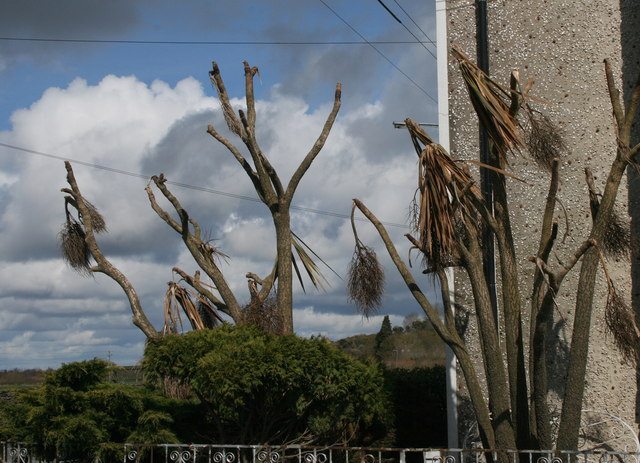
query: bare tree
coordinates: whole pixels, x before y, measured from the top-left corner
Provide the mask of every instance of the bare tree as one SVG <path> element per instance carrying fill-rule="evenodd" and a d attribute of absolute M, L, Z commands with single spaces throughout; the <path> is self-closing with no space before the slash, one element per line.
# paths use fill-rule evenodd
<path fill-rule="evenodd" d="M 504 88 L 481 71 L 455 46 L 451 53 L 457 59 L 474 108 L 491 141 L 491 162 L 483 167 L 493 170 L 495 180 L 493 204 L 487 205 L 463 162 L 455 160 L 412 121 L 406 121 L 421 166 L 416 206 L 417 236 L 405 235 L 425 256 L 426 271 L 439 278 L 445 314 L 443 321 L 417 284 L 380 221 L 361 201 L 355 199 L 354 204 L 376 228 L 401 276 L 440 336 L 454 352 L 464 375 L 483 444 L 487 448 L 516 449 L 550 449 L 555 442 L 557 449 L 577 449 L 596 277 L 599 266 L 604 268 L 609 290 L 606 313 L 607 324 L 625 358 L 633 363 L 638 360 L 640 333 L 633 314 L 606 271 L 606 252 L 623 253 L 628 237 L 619 221 L 612 220 L 618 189 L 627 166 L 636 167 L 640 145 L 631 146 L 631 128 L 640 100 L 640 80 L 636 85 L 625 110 L 621 101 L 609 64 L 605 60 L 605 73 L 617 129 L 617 144 L 603 194 L 598 194 L 587 170 L 593 222 L 589 234 L 573 252 L 559 259 L 559 265 L 549 259 L 558 235 L 558 223 L 554 221 L 558 191 L 560 156 L 565 147 L 559 132 L 547 118 L 532 108 L 531 81 L 522 87 L 516 72 L 512 74 L 510 88 Z M 531 257 L 531 276 L 519 276 L 510 216 L 506 181 L 515 176 L 507 172 L 509 154 L 514 151 L 528 151 L 542 168 L 551 173 L 537 254 Z M 558 292 L 566 275 L 578 266 L 580 272 L 562 411 L 557 435 L 553 437 L 548 400 L 549 388 L 545 347 L 551 334 L 548 320 L 552 315 Z M 483 365 L 475 365 L 463 338 L 457 331 L 448 288 L 446 267 L 455 267 L 469 276 L 477 320 Z M 489 290 L 482 263 L 481 237 L 485 226 L 494 235 L 498 248 L 502 318 L 504 322 L 504 343 L 500 341 L 493 314 Z M 532 302 L 529 315 L 528 344 L 523 324 L 525 310 L 519 290 L 522 277 L 533 280 Z M 486 399 L 480 384 L 478 368 L 483 368 L 488 394 Z M 617 239 L 612 240 L 614 223 L 618 223 Z M 356 236 L 356 250 L 363 246 Z M 368 291 L 366 285 L 357 291 Z"/>
<path fill-rule="evenodd" d="M 297 186 L 323 147 L 335 120 L 341 104 L 341 83 L 336 85 L 333 107 L 316 141 L 300 163 L 287 183 L 283 183 L 268 158 L 260 149 L 256 136 L 256 113 L 253 80 L 259 69 L 244 62 L 246 108 L 234 112 L 218 66 L 214 61 L 210 75 L 211 81 L 215 87 L 225 120 L 230 131 L 240 138 L 246 149 L 247 156 L 210 124 L 206 131 L 227 149 L 240 165 L 252 183 L 259 198 L 269 210 L 272 217 L 276 239 L 276 254 L 271 272 L 262 277 L 250 272 L 246 274 L 251 302 L 243 308 L 229 285 L 220 267 L 220 259 L 228 257 L 203 236 L 200 226 L 169 189 L 167 179 L 163 174 L 151 178 L 146 190 L 151 207 L 162 220 L 180 235 L 199 268 L 193 276 L 174 266 L 173 271 L 181 277 L 182 286 L 170 283 L 165 302 L 165 325 L 162 332 L 178 332 L 182 324 L 180 311 L 185 313 L 193 329 L 205 328 L 218 320 L 225 314 L 237 323 L 256 323 L 268 332 L 293 333 L 292 296 L 293 267 L 301 279 L 299 264 L 303 266 L 314 284 L 319 286 L 322 277 L 310 256 L 305 249 L 306 245 L 291 231 L 290 208 Z M 127 295 L 133 315 L 133 321 L 149 338 L 161 335 L 147 319 L 136 292 L 126 276 L 111 264 L 100 250 L 95 234 L 106 230 L 103 221 L 95 209 L 84 197 L 79 188 L 70 163 L 66 162 L 68 188 L 61 189 L 65 194 L 66 223 L 60 235 L 63 254 L 72 267 L 86 273 L 104 273 L 118 283 Z M 173 215 L 161 207 L 154 194 L 154 186 L 173 207 Z M 202 271 L 212 280 L 213 285 L 205 284 L 200 277 Z"/>

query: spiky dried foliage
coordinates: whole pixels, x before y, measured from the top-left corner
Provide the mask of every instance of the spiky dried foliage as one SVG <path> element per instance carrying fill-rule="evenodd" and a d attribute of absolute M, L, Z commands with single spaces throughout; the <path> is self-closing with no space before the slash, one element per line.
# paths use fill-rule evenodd
<path fill-rule="evenodd" d="M 542 168 L 550 172 L 552 171 L 553 164 L 553 160 L 560 157 L 566 149 L 565 141 L 562 133 L 558 125 L 553 122 L 548 116 L 532 109 L 527 106 L 526 114 L 529 126 L 525 134 L 524 141 L 528 151 L 535 162 Z"/>
<path fill-rule="evenodd" d="M 218 260 L 222 259 L 228 261 L 230 257 L 219 249 L 211 244 L 215 240 L 208 240 L 200 243 L 199 246 L 203 254 L 207 254 L 214 258 Z"/>
<path fill-rule="evenodd" d="M 633 364 L 637 361 L 640 341 L 634 311 L 627 304 L 624 297 L 616 290 L 612 283 L 609 284 L 609 290 L 605 312 L 605 320 L 609 333 L 613 336 L 614 343 L 626 361 Z"/>
<path fill-rule="evenodd" d="M 263 332 L 271 334 L 283 334 L 283 322 L 281 314 L 277 307 L 277 300 L 274 294 L 270 294 L 269 296 L 262 300 L 260 298 L 254 297 L 251 302 L 244 307 L 244 323 L 256 326 Z"/>
<path fill-rule="evenodd" d="M 90 253 L 85 240 L 86 235 L 81 224 L 70 216 L 68 216 L 59 234 L 60 247 L 64 260 L 75 270 L 81 273 L 90 273 Z"/>
<path fill-rule="evenodd" d="M 504 157 L 508 151 L 519 151 L 523 146 L 523 139 L 519 123 L 510 110 L 511 100 L 511 90 L 505 88 L 493 80 L 486 74 L 462 52 L 460 48 L 454 45 L 451 51 L 452 55 L 458 62 L 462 77 L 467 87 L 470 100 L 479 119 L 500 155 L 507 161 Z"/>
<path fill-rule="evenodd" d="M 419 158 L 418 192 L 420 205 L 416 208 L 417 216 L 414 220 L 417 225 L 418 246 L 425 256 L 431 268 L 438 269 L 446 265 L 456 253 L 458 221 L 473 218 L 473 224 L 477 223 L 474 201 L 482 201 L 481 191 L 474 184 L 473 179 L 467 171 L 453 160 L 442 146 L 434 142 L 414 121 L 406 119 L 406 125 Z"/>
<path fill-rule="evenodd" d="M 221 320 L 215 308 L 195 292 L 191 292 L 174 281 L 167 282 L 168 288 L 165 294 L 164 303 L 164 315 L 165 321 L 163 329 L 163 334 L 177 334 L 184 331 L 181 314 L 182 311 L 185 314 L 191 325 L 191 329 L 198 330 L 212 327 L 216 323 Z M 216 321 L 212 325 L 212 320 Z"/>

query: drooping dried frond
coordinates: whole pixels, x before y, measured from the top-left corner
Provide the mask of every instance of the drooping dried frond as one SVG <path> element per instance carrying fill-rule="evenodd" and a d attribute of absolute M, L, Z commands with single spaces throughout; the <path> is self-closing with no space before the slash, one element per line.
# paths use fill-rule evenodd
<path fill-rule="evenodd" d="M 455 44 L 451 51 L 452 55 L 458 62 L 461 73 L 467 87 L 470 100 L 479 119 L 500 155 L 504 157 L 508 151 L 519 151 L 523 146 L 522 134 L 518 122 L 510 110 L 511 98 L 511 90 L 506 89 L 492 79 L 486 74 L 461 51 Z"/>
<path fill-rule="evenodd" d="M 59 234 L 60 247 L 64 260 L 75 270 L 81 273 L 90 273 L 90 253 L 85 240 L 86 235 L 81 224 L 71 217 L 67 215 L 67 219 Z"/>
<path fill-rule="evenodd" d="M 374 314 L 381 305 L 384 292 L 385 277 L 383 268 L 377 259 L 375 251 L 371 248 L 362 244 L 357 240 L 353 256 L 348 271 L 348 286 L 349 298 L 357 307 L 360 312 L 366 317 Z"/>
<path fill-rule="evenodd" d="M 356 199 L 352 205 L 351 220 L 351 224 L 355 241 L 355 249 L 348 270 L 348 281 L 347 286 L 350 302 L 355 303 L 359 311 L 367 318 L 376 312 L 381 305 L 384 290 L 385 278 L 384 271 L 377 258 L 375 251 L 362 243 L 358 236 L 355 224 L 355 217 Z"/>
<path fill-rule="evenodd" d="M 325 285 L 330 286 L 330 284 L 313 259 L 307 252 L 307 249 L 319 260 L 335 274 L 339 276 L 327 263 L 323 260 L 299 237 L 293 232 L 291 232 L 293 250 L 297 255 L 305 270 L 308 276 L 315 288 L 326 292 Z M 292 252 L 292 264 L 302 288 L 305 292 L 304 284 L 300 270 L 296 260 Z"/>
<path fill-rule="evenodd" d="M 182 319 L 180 314 L 181 310 L 187 317 L 193 330 L 197 330 L 206 328 L 205 323 L 201 315 L 200 304 L 206 304 L 208 309 L 215 313 L 215 309 L 209 306 L 205 300 L 196 296 L 196 303 L 188 290 L 174 282 L 168 282 L 168 288 L 165 294 L 164 305 L 164 311 L 165 321 L 163 329 L 163 333 L 179 334 L 183 331 Z"/>
<path fill-rule="evenodd" d="M 252 301 L 244 307 L 244 323 L 255 325 L 263 332 L 271 334 L 282 334 L 284 330 L 283 322 L 281 313 L 277 308 L 277 300 L 274 294 L 271 294 L 262 301 L 257 297 L 252 298 Z"/>
<path fill-rule="evenodd" d="M 455 253 L 457 238 L 457 221 L 472 218 L 476 220 L 474 201 L 482 201 L 482 195 L 470 175 L 457 163 L 453 160 L 442 146 L 434 142 L 414 121 L 406 119 L 406 125 L 419 158 L 418 193 L 417 226 L 419 249 L 423 252 L 431 267 L 437 269 L 445 265 Z"/>
<path fill-rule="evenodd" d="M 553 164 L 553 160 L 560 157 L 566 149 L 566 146 L 563 135 L 558 125 L 552 122 L 549 117 L 537 111 L 532 110 L 527 106 L 526 112 L 529 124 L 529 127 L 525 134 L 525 144 L 530 155 L 539 166 L 550 172 L 551 172 Z"/>
<path fill-rule="evenodd" d="M 626 361 L 633 364 L 636 363 L 640 340 L 638 334 L 634 311 L 627 304 L 624 297 L 618 293 L 611 282 L 610 285 L 605 312 L 605 321 L 610 334 L 613 336 L 614 343 Z"/>
<path fill-rule="evenodd" d="M 630 225 L 613 209 L 607 223 L 607 229 L 602 239 L 602 247 L 606 255 L 613 258 L 628 259 L 631 253 L 631 238 Z M 586 180 L 589 191 L 590 206 L 593 221 L 595 222 L 600 206 L 600 195 L 596 188 L 592 173 L 590 169 L 586 167 L 585 172 Z"/>
<path fill-rule="evenodd" d="M 607 301 L 605 311 L 605 322 L 609 332 L 613 337 L 614 343 L 626 362 L 634 364 L 640 356 L 640 328 L 636 319 L 634 310 L 628 306 L 624 297 L 616 289 L 613 281 L 608 271 L 605 259 L 601 248 L 597 247 L 600 263 L 606 279 L 608 287 Z"/>
<path fill-rule="evenodd" d="M 99 233 L 106 232 L 107 230 L 106 224 L 104 219 L 95 206 L 91 203 L 85 199 L 84 202 L 86 207 L 89 212 L 91 223 L 92 221 L 93 230 L 95 233 Z"/>
<path fill-rule="evenodd" d="M 106 223 L 102 215 L 100 214 L 95 205 L 83 198 L 83 201 L 88 211 L 88 218 L 91 222 L 94 233 L 101 233 L 107 231 Z M 68 218 L 70 214 L 68 207 L 70 204 L 76 210 L 83 222 L 86 222 L 86 218 L 82 217 L 76 200 L 71 196 L 65 196 L 65 211 Z"/>
<path fill-rule="evenodd" d="M 622 219 L 618 213 L 614 210 L 611 215 L 607 226 L 607 230 L 603 239 L 603 246 L 605 254 L 614 258 L 625 259 L 629 259 L 631 252 L 631 234 L 629 224 Z"/>

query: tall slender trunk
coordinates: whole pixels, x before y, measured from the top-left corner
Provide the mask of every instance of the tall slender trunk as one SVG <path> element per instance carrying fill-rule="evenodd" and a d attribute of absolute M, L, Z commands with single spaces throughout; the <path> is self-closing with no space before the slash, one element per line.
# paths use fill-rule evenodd
<path fill-rule="evenodd" d="M 292 248 L 290 222 L 290 215 L 288 207 L 280 207 L 282 209 L 273 214 L 273 218 L 276 234 L 276 247 L 278 263 L 277 272 L 277 309 L 282 321 L 282 334 L 293 334 L 293 310 L 292 283 L 293 279 L 292 274 Z"/>

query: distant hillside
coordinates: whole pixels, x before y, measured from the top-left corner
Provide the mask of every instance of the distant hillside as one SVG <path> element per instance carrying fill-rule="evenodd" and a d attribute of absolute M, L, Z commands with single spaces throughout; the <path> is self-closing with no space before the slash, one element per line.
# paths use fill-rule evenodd
<path fill-rule="evenodd" d="M 376 356 L 376 334 L 364 335 L 357 335 L 336 341 L 337 346 L 345 352 L 360 360 L 378 358 L 389 368 L 401 368 L 405 369 L 422 368 L 444 365 L 445 360 L 444 345 L 433 329 L 429 327 L 400 332 L 396 326 L 396 330 L 383 340 Z"/>

